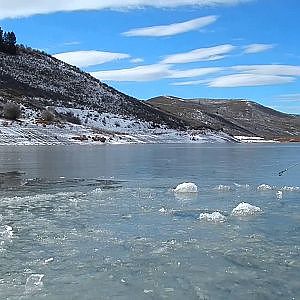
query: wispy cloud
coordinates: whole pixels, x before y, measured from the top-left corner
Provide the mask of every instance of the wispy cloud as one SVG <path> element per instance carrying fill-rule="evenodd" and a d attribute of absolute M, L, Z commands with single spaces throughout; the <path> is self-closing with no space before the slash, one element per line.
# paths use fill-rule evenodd
<path fill-rule="evenodd" d="M 79 45 L 81 43 L 78 41 L 69 41 L 71 42 L 66 42 L 62 43 L 62 45 L 67 46 Z"/>
<path fill-rule="evenodd" d="M 215 78 L 210 81 L 207 85 L 210 87 L 215 87 L 219 88 L 228 87 L 246 87 L 255 86 L 274 85 L 283 84 L 291 82 L 295 80 L 295 78 L 286 76 L 269 75 L 251 74 L 233 74 L 231 75 L 227 75 Z"/>
<path fill-rule="evenodd" d="M 203 76 L 210 74 L 216 73 L 222 70 L 222 68 L 198 68 L 186 70 L 180 70 L 172 69 L 172 65 L 158 63 L 158 64 L 140 66 L 131 68 L 121 69 L 116 70 L 102 71 L 93 72 L 90 74 L 100 80 L 113 81 L 131 81 L 135 82 L 146 81 L 154 81 L 169 78 L 187 78 Z"/>
<path fill-rule="evenodd" d="M 201 79 L 203 80 L 196 80 L 181 82 L 175 82 L 170 85 L 181 86 L 185 86 L 200 85 L 206 84 L 210 81 L 206 79 Z"/>
<path fill-rule="evenodd" d="M 300 93 L 296 93 L 292 94 L 289 94 L 277 95 L 276 98 L 277 99 L 281 101 L 290 102 L 299 102 L 300 104 Z"/>
<path fill-rule="evenodd" d="M 275 47 L 275 45 L 273 44 L 251 44 L 244 47 L 244 53 L 249 54 L 257 53 L 266 51 L 271 49 Z"/>
<path fill-rule="evenodd" d="M 246 65 L 234 66 L 230 68 L 233 70 L 238 71 L 244 73 L 260 74 L 267 75 L 272 75 L 293 76 L 300 76 L 300 66 L 288 65 L 283 65 L 275 64 L 273 65 Z"/>
<path fill-rule="evenodd" d="M 131 37 L 132 36 L 143 36 L 154 37 L 171 36 L 202 28 L 208 25 L 213 23 L 217 20 L 217 16 L 212 15 L 212 16 L 201 17 L 184 22 L 171 24 L 167 25 L 154 26 L 141 28 L 133 29 L 123 33 L 123 35 Z"/>
<path fill-rule="evenodd" d="M 132 63 L 140 63 L 144 62 L 144 59 L 142 58 L 134 58 L 129 61 Z"/>
<path fill-rule="evenodd" d="M 162 63 L 169 64 L 178 64 L 194 62 L 201 61 L 205 61 L 218 60 L 224 58 L 225 56 L 236 48 L 235 46 L 228 44 L 223 44 L 225 45 L 220 45 L 212 47 L 196 49 L 188 52 L 175 54 L 166 56 L 162 61 Z"/>
<path fill-rule="evenodd" d="M 91 50 L 89 51 L 80 51 L 66 52 L 53 55 L 55 57 L 69 64 L 82 68 L 94 65 L 97 65 L 112 61 L 121 59 L 130 58 L 129 54 L 120 53 L 106 52 Z"/>
<path fill-rule="evenodd" d="M 158 64 L 151 65 L 139 66 L 137 67 L 124 69 L 114 70 L 103 71 L 91 72 L 91 75 L 100 80 L 111 81 L 115 81 L 122 82 L 120 81 L 128 82 L 132 81 L 136 82 L 149 81 L 153 81 L 167 77 L 170 73 L 168 65 Z"/>
<path fill-rule="evenodd" d="M 252 1 L 254 0 L 162 0 L 158 1 L 148 0 L 89 0 L 30 0 L 23 1 L 19 0 L 13 0 L 9 1 L 5 0 L 0 0 L 0 19 L 22 17 L 26 17 L 38 14 L 46 14 L 50 13 L 68 11 L 91 10 L 114 9 L 133 9 L 145 7 L 170 8 L 184 6 L 198 6 L 202 7 L 205 6 L 228 5 L 235 5 L 246 2 Z"/>
<path fill-rule="evenodd" d="M 231 74 L 208 79 L 200 80 L 196 80 L 181 82 L 176 82 L 171 85 L 183 86 L 192 85 L 197 85 L 204 84 L 210 87 L 247 87 L 252 86 L 275 85 L 289 83 L 295 81 L 296 77 L 300 76 L 300 66 L 286 65 L 244 65 L 242 66 L 236 66 L 219 68 L 219 71 L 225 71 L 228 73 L 232 73 L 234 70 L 234 74 Z M 279 96 L 283 99 L 293 101 L 300 100 L 300 94 L 288 94 Z"/>
<path fill-rule="evenodd" d="M 215 73 L 222 71 L 222 68 L 214 67 L 210 67 L 212 68 L 197 68 L 185 70 L 170 70 L 170 76 L 169 74 L 168 78 L 187 78 L 203 76 Z"/>

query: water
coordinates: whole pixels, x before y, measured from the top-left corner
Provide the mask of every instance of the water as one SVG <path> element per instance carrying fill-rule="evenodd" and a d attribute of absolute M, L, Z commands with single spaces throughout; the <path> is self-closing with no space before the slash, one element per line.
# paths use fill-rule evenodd
<path fill-rule="evenodd" d="M 277 175 L 279 171 L 298 161 L 300 145 L 188 145 L 59 146 L 55 147 L 0 147 L 0 299 L 300 299 L 299 275 L 300 271 L 300 219 L 299 214 L 300 190 L 294 187 L 300 186 L 300 168 L 294 168 L 281 177 Z M 244 217 L 231 216 L 231 211 L 242 201 L 262 208 L 262 213 Z M 172 189 L 182 182 L 195 182 L 200 190 L 197 194 L 174 194 Z M 226 218 L 226 222 L 208 222 L 209 218 L 199 219 L 200 214 L 209 213 L 219 212 Z M 256 189 L 262 184 L 270 185 L 271 189 Z"/>

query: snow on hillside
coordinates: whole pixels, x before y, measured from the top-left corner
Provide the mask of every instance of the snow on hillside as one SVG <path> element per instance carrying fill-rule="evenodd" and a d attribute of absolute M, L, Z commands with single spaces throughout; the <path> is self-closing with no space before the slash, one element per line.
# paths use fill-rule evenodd
<path fill-rule="evenodd" d="M 44 122 L 39 122 L 39 113 L 30 109 L 24 109 L 24 118 L 17 121 L 9 121 L 4 119 L 0 119 L 0 145 L 45 145 L 68 144 L 106 144 L 151 143 L 209 143 L 234 141 L 231 137 L 225 134 L 218 134 L 208 131 L 180 131 L 171 129 L 164 125 L 156 126 L 152 122 L 138 121 L 134 118 L 110 113 L 100 113 L 94 110 L 83 110 L 74 108 L 56 107 L 55 111 L 60 114 L 65 114 L 70 113 L 79 118 L 82 125 L 73 124 L 69 122 L 48 124 Z"/>

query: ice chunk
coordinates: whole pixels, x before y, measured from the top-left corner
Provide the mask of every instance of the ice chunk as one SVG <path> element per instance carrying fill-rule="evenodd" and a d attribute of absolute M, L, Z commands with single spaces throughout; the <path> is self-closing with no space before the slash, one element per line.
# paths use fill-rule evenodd
<path fill-rule="evenodd" d="M 176 193 L 197 193 L 198 191 L 197 185 L 193 183 L 187 183 L 185 182 L 180 184 L 174 189 L 175 194 Z"/>
<path fill-rule="evenodd" d="M 283 195 L 283 192 L 281 191 L 277 191 L 276 194 L 276 198 L 278 199 L 282 199 Z"/>
<path fill-rule="evenodd" d="M 3 225 L 5 226 L 0 226 L 0 237 L 4 239 L 5 240 L 12 238 L 13 234 L 13 229 L 12 227 L 8 225 Z"/>
<path fill-rule="evenodd" d="M 199 217 L 199 219 L 205 221 L 218 223 L 219 222 L 224 222 L 226 221 L 226 217 L 220 213 L 218 212 L 217 212 L 210 213 L 201 213 Z"/>
<path fill-rule="evenodd" d="M 250 187 L 250 185 L 248 184 L 244 184 L 234 183 L 235 187 L 238 188 L 245 189 L 249 189 Z"/>
<path fill-rule="evenodd" d="M 55 260 L 53 259 L 55 258 L 51 257 L 49 258 L 44 260 L 44 264 L 46 264 Z"/>
<path fill-rule="evenodd" d="M 167 213 L 167 209 L 166 209 L 163 207 L 159 209 L 159 212 L 162 213 Z"/>
<path fill-rule="evenodd" d="M 266 184 L 262 184 L 258 186 L 257 189 L 257 190 L 261 191 L 265 191 L 272 190 L 272 187 L 269 185 Z"/>
<path fill-rule="evenodd" d="M 300 191 L 300 187 L 296 186 L 285 186 L 281 188 L 281 191 L 291 191 L 289 192 L 296 191 Z"/>
<path fill-rule="evenodd" d="M 38 291 L 42 289 L 43 285 L 42 278 L 43 280 L 44 274 L 33 274 L 29 276 L 26 281 L 25 290 L 26 293 L 33 293 Z"/>
<path fill-rule="evenodd" d="M 101 188 L 97 188 L 93 190 L 92 189 L 91 194 L 92 194 L 96 195 L 102 193 L 102 189 Z"/>
<path fill-rule="evenodd" d="M 236 207 L 232 210 L 231 215 L 236 216 L 248 216 L 253 215 L 262 211 L 261 208 L 252 205 L 248 203 L 242 202 Z"/>
<path fill-rule="evenodd" d="M 230 186 L 219 184 L 221 185 L 218 185 L 215 189 L 222 192 L 223 191 L 230 191 L 231 189 L 231 187 Z"/>

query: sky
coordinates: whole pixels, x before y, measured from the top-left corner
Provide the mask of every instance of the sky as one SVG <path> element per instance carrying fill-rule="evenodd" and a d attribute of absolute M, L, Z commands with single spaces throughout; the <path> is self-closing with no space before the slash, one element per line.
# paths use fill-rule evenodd
<path fill-rule="evenodd" d="M 296 0 L 74 0 L 0 0 L 0 26 L 6 31 L 12 31 L 16 33 L 18 43 L 45 51 L 64 61 L 77 66 L 102 81 L 127 94 L 142 100 L 162 95 L 170 95 L 188 99 L 195 98 L 249 99 L 286 113 L 300 114 L 300 41 L 299 37 L 300 19 L 300 1 Z"/>

